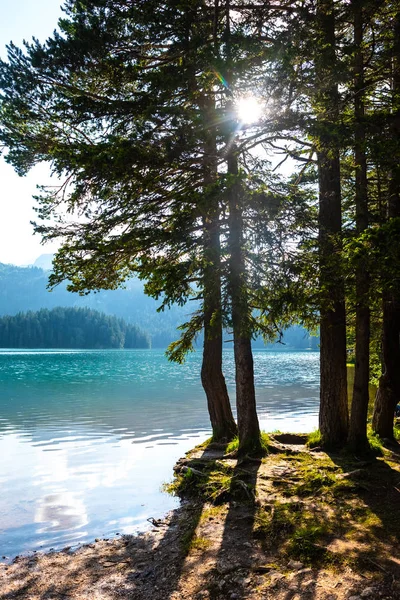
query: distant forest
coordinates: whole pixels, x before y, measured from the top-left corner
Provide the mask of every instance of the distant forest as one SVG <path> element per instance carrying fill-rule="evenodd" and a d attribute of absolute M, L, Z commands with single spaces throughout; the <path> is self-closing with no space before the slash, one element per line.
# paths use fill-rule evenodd
<path fill-rule="evenodd" d="M 79 308 L 84 307 L 123 319 L 129 324 L 138 324 L 150 336 L 152 348 L 165 348 L 180 335 L 176 327 L 187 321 L 190 314 L 198 309 L 200 303 L 193 301 L 183 306 L 175 305 L 161 312 L 156 311 L 161 302 L 145 295 L 142 282 L 134 278 L 127 281 L 125 289 L 107 290 L 82 296 L 67 291 L 65 284 L 60 285 L 50 292 L 46 289 L 49 272 L 37 267 L 19 267 L 0 263 L 0 315 L 15 315 L 20 312 L 37 311 L 43 308 L 52 309 L 59 306 Z M 295 326 L 284 332 L 283 341 L 285 345 L 277 344 L 273 348 L 279 350 L 287 348 L 318 350 L 319 338 L 313 337 L 301 326 Z M 253 342 L 254 347 L 263 348 L 265 343 L 260 338 Z M 202 335 L 198 339 L 198 345 L 202 344 Z M 231 343 L 224 346 L 229 348 Z"/>
<path fill-rule="evenodd" d="M 86 308 L 63 308 L 59 307 L 52 310 L 44 309 L 34 312 L 19 313 L 14 316 L 5 316 L 0 319 L 0 347 L 7 348 L 75 348 L 100 349 L 123 348 L 147 348 L 151 346 L 149 336 L 134 325 L 128 324 L 122 319 Z"/>

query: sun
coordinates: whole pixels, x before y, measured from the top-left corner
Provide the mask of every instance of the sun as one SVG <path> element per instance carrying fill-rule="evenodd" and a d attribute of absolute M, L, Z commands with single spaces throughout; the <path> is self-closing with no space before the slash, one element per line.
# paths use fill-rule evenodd
<path fill-rule="evenodd" d="M 262 104 L 260 102 L 255 96 L 249 96 L 240 97 L 236 103 L 236 111 L 239 119 L 242 123 L 247 124 L 251 124 L 257 122 L 261 117 L 263 110 Z"/>

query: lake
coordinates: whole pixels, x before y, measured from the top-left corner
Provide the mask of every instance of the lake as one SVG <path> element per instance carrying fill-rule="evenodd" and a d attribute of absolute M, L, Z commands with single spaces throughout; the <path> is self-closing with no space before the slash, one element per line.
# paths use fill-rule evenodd
<path fill-rule="evenodd" d="M 149 527 L 148 518 L 158 518 L 176 506 L 179 501 L 161 492 L 162 483 L 171 480 L 173 465 L 186 451 L 211 436 L 205 398 L 200 382 L 201 352 L 191 354 L 184 366 L 168 363 L 162 350 L 61 351 L 57 350 L 0 350 L 0 557 L 12 557 L 23 552 L 73 546 L 101 537 L 142 531 Z M 254 350 L 258 412 L 262 429 L 307 432 L 317 427 L 319 392 L 319 353 Z M 231 397 L 234 401 L 234 373 L 233 352 L 227 349 L 224 354 L 224 369 Z"/>

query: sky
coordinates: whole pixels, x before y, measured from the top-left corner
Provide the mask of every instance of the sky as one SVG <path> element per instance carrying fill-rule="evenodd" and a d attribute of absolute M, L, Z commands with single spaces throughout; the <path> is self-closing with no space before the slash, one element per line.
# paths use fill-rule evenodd
<path fill-rule="evenodd" d="M 45 165 L 38 165 L 27 176 L 22 178 L 16 175 L 12 167 L 5 163 L 4 159 L 0 156 L 0 263 L 8 263 L 18 265 L 25 265 L 32 264 L 38 256 L 44 253 L 50 253 L 57 249 L 55 245 L 41 245 L 39 236 L 33 234 L 33 229 L 29 222 L 35 219 L 36 215 L 33 209 L 34 201 L 32 197 L 36 192 L 36 185 L 49 183 L 50 177 L 49 168 Z M 33 36 L 43 41 L 53 32 L 61 15 L 61 0 L 0 0 L 0 58 L 6 60 L 6 54 L 5 45 L 11 41 L 20 46 L 25 38 L 29 42 Z"/>

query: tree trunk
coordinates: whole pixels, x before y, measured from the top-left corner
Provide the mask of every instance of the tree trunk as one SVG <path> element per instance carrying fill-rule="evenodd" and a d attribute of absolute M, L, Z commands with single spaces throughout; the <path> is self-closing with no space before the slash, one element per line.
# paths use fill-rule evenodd
<path fill-rule="evenodd" d="M 369 397 L 369 362 L 370 326 L 369 290 L 370 284 L 368 271 L 366 265 L 361 262 L 356 267 L 356 310 L 355 371 L 350 423 L 349 428 L 348 444 L 352 450 L 361 451 L 369 448 L 367 436 L 367 424 Z M 363 40 L 363 16 L 361 0 L 352 0 L 354 23 L 355 60 L 354 65 L 354 87 L 355 97 L 354 102 L 355 124 L 355 186 L 356 229 L 358 236 L 368 228 L 368 201 L 367 178 L 367 164 L 365 150 L 366 139 L 364 121 L 364 61 L 362 48 Z"/>
<path fill-rule="evenodd" d="M 400 400 L 400 345 L 399 341 L 400 331 L 400 306 L 393 296 L 388 294 L 384 296 L 383 307 L 383 329 L 382 342 L 383 364 L 383 373 L 379 381 L 379 385 L 375 401 L 374 411 L 372 425 L 373 431 L 383 438 L 393 439 L 394 413 L 396 405 Z"/>
<path fill-rule="evenodd" d="M 231 184 L 228 201 L 229 209 L 229 237 L 228 241 L 230 254 L 229 288 L 232 306 L 232 317 L 234 344 L 237 414 L 239 437 L 239 452 L 244 453 L 248 451 L 259 451 L 261 447 L 259 424 L 256 409 L 253 360 L 251 344 L 252 335 L 251 334 L 250 309 L 248 305 L 248 296 L 243 245 L 243 227 L 241 185 L 236 181 Z M 238 173 L 238 164 L 234 146 L 230 151 L 228 157 L 228 174 L 237 177 Z"/>
<path fill-rule="evenodd" d="M 230 0 L 225 1 L 225 42 L 226 64 L 226 80 L 230 94 L 226 107 L 226 115 L 230 126 L 228 130 L 230 134 L 227 140 L 227 168 L 229 185 L 228 194 L 229 224 L 228 240 L 229 258 L 229 273 L 228 280 L 231 305 L 234 346 L 236 393 L 237 416 L 239 439 L 239 453 L 261 450 L 261 442 L 255 395 L 253 359 L 251 344 L 252 337 L 251 322 L 251 310 L 248 304 L 248 291 L 244 250 L 243 227 L 243 208 L 242 187 L 238 180 L 239 171 L 235 139 L 237 131 L 232 98 L 233 81 L 231 66 L 232 59 L 231 52 L 231 27 Z"/>
<path fill-rule="evenodd" d="M 201 378 L 204 390 L 206 394 L 214 441 L 231 441 L 237 434 L 237 427 L 233 417 L 225 380 L 222 369 L 222 343 L 221 290 L 220 263 L 219 213 L 216 209 L 204 219 L 204 256 L 206 263 L 204 270 L 203 282 L 204 306 L 204 335 L 203 358 L 201 373 Z"/>
<path fill-rule="evenodd" d="M 211 126 L 205 131 L 204 154 L 204 187 L 207 200 L 206 205 L 206 213 L 203 217 L 203 234 L 204 260 L 203 285 L 204 336 L 203 357 L 201 376 L 202 384 L 206 394 L 214 441 L 231 441 L 237 434 L 237 428 L 232 412 L 226 384 L 222 369 L 222 348 L 223 342 L 222 327 L 221 286 L 221 258 L 219 201 L 215 191 L 212 187 L 218 177 L 216 160 L 217 152 L 215 130 Z M 203 97 L 203 106 L 206 123 L 215 123 L 215 99 Z"/>
<path fill-rule="evenodd" d="M 383 293 L 383 326 L 382 339 L 383 373 L 380 379 L 375 402 L 372 426 L 374 431 L 382 437 L 392 439 L 394 438 L 393 426 L 394 422 L 394 412 L 396 405 L 400 400 L 400 291 L 397 287 L 393 289 L 385 289 Z M 392 136 L 392 155 L 394 159 L 391 167 L 387 213 L 387 219 L 400 219 L 400 168 L 397 151 L 400 135 L 400 15 L 398 14 L 394 24 L 394 30 L 392 95 L 393 101 Z"/>
<path fill-rule="evenodd" d="M 320 361 L 321 367 L 319 424 L 323 442 L 327 446 L 340 446 L 346 441 L 348 428 L 347 384 L 346 361 L 346 328 L 343 278 L 341 274 L 341 200 L 339 151 L 334 131 L 338 120 L 338 91 L 336 79 L 335 28 L 332 0 L 317 0 L 317 23 L 320 42 L 315 62 L 317 79 L 317 114 L 319 122 L 318 146 L 319 194 L 319 245 L 321 302 L 320 315 Z"/>

